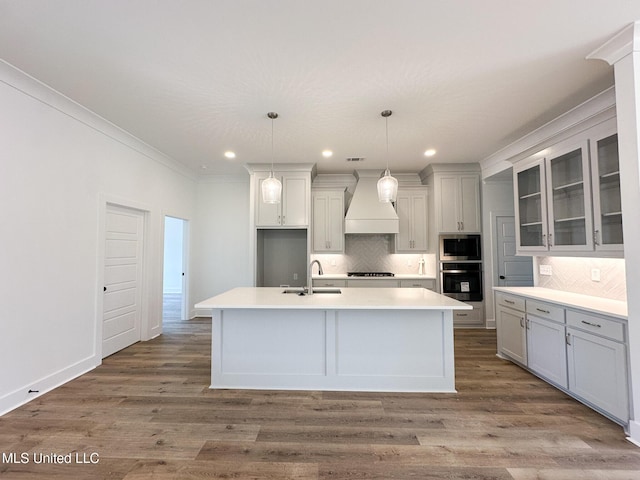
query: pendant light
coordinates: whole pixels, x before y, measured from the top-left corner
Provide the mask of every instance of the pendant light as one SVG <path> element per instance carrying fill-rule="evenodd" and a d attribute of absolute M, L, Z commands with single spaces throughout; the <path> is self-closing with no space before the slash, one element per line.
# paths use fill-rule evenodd
<path fill-rule="evenodd" d="M 278 179 L 274 177 L 273 169 L 274 151 L 274 125 L 273 121 L 278 118 L 278 114 L 274 112 L 270 112 L 266 115 L 271 119 L 271 165 L 270 176 L 263 181 L 261 186 L 262 192 L 262 199 L 264 203 L 273 204 L 281 203 L 282 184 Z"/>
<path fill-rule="evenodd" d="M 398 180 L 390 175 L 389 166 L 389 153 L 388 130 L 388 117 L 392 115 L 392 110 L 385 110 L 381 112 L 381 116 L 385 118 L 386 142 L 386 169 L 383 177 L 380 178 L 377 183 L 378 198 L 380 202 L 387 203 L 396 201 L 398 186 Z"/>

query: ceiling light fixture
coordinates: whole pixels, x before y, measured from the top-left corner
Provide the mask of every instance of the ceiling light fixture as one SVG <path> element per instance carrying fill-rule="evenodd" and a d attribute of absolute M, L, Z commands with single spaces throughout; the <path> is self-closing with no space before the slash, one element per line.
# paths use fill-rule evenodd
<path fill-rule="evenodd" d="M 383 176 L 378 180 L 377 185 L 378 197 L 379 201 L 384 203 L 395 202 L 397 196 L 398 182 L 395 178 L 390 175 L 389 166 L 389 153 L 388 130 L 388 117 L 392 115 L 392 110 L 385 110 L 381 112 L 381 116 L 385 118 L 386 144 L 386 169 Z"/>
<path fill-rule="evenodd" d="M 434 149 L 428 149 L 424 152 L 424 156 L 429 157 L 431 157 L 435 155 L 436 154 L 436 150 Z"/>
<path fill-rule="evenodd" d="M 273 204 L 281 203 L 282 183 L 278 179 L 274 177 L 273 167 L 274 163 L 274 120 L 278 118 L 278 114 L 274 112 L 268 112 L 267 117 L 271 119 L 271 165 L 270 176 L 262 181 L 261 189 L 262 191 L 262 199 L 264 203 Z"/>
<path fill-rule="evenodd" d="M 232 159 L 236 158 L 236 154 L 232 151 L 226 151 L 224 154 L 224 156 L 228 159 Z"/>
<path fill-rule="evenodd" d="M 333 153 L 331 150 L 325 150 L 322 152 L 322 156 L 325 158 L 329 158 L 332 157 Z"/>

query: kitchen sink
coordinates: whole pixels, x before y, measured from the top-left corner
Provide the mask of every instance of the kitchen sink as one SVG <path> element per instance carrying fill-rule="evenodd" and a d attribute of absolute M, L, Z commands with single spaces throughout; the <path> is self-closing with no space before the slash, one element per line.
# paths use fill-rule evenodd
<path fill-rule="evenodd" d="M 331 288 L 327 288 L 319 287 L 313 289 L 313 294 L 342 294 L 341 289 Z M 307 295 L 307 288 L 292 288 L 283 290 L 282 294 L 296 294 L 302 296 Z"/>

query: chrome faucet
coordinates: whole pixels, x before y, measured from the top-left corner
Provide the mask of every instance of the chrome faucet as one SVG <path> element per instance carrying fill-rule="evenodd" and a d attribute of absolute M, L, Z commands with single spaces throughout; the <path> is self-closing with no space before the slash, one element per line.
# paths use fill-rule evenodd
<path fill-rule="evenodd" d="M 313 265 L 317 263 L 318 267 L 318 273 L 319 275 L 323 275 L 323 269 L 321 263 L 316 259 L 311 262 L 309 266 L 308 275 L 308 287 L 307 292 L 308 296 L 313 294 L 312 283 L 312 273 Z"/>

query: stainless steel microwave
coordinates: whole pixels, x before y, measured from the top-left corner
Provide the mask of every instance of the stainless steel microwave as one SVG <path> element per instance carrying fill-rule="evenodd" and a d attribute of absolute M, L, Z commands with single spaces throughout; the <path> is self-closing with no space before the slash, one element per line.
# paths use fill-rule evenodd
<path fill-rule="evenodd" d="M 449 235 L 440 235 L 440 261 L 482 261 L 481 250 L 481 236 L 478 234 L 471 234 L 467 235 L 461 234 L 453 234 Z"/>

